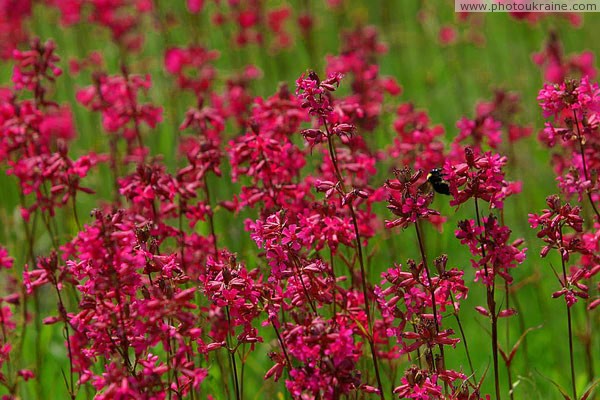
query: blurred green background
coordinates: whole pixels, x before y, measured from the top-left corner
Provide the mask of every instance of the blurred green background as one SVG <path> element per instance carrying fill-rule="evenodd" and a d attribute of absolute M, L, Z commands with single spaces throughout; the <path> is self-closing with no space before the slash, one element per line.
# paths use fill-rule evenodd
<path fill-rule="evenodd" d="M 177 166 L 176 150 L 177 130 L 186 110 L 196 104 L 193 97 L 175 92 L 172 78 L 164 72 L 163 55 L 166 47 L 190 45 L 193 36 L 203 46 L 221 51 L 221 58 L 215 62 L 221 80 L 251 63 L 263 70 L 263 77 L 251 85 L 256 96 L 271 96 L 281 80 L 293 87 L 298 76 L 308 68 L 323 72 L 326 54 L 337 54 L 340 44 L 340 32 L 360 24 L 376 25 L 389 50 L 380 60 L 380 74 L 394 76 L 403 87 L 402 102 L 409 101 L 428 112 L 433 123 L 444 125 L 449 142 L 456 133 L 455 123 L 463 116 L 473 117 L 476 101 L 491 99 L 496 88 L 519 92 L 523 107 L 518 121 L 534 126 L 534 135 L 516 144 L 508 173 L 510 179 L 523 180 L 523 193 L 507 201 L 505 221 L 513 230 L 513 238 L 524 237 L 529 250 L 526 262 L 514 272 L 516 285 L 520 285 L 515 298 L 520 315 L 500 321 L 501 346 L 511 347 L 525 328 L 543 326 L 528 335 L 515 360 L 512 368 L 516 399 L 558 399 L 562 397 L 547 378 L 569 388 L 565 306 L 562 299 L 552 300 L 549 296 L 559 287 L 548 263 L 559 264 L 557 258 L 539 259 L 541 244 L 527 224 L 527 213 L 538 212 L 545 206 L 545 196 L 557 192 L 550 163 L 550 152 L 537 143 L 535 136 L 544 123 L 535 97 L 543 82 L 542 73 L 531 59 L 532 53 L 541 50 L 551 30 L 557 32 L 566 54 L 588 50 L 600 55 L 600 13 L 586 13 L 581 28 L 574 28 L 566 19 L 552 16 L 532 24 L 514 19 L 507 14 L 477 14 L 468 22 L 458 21 L 451 1 L 367 1 L 349 0 L 333 11 L 318 1 L 265 1 L 267 7 L 289 5 L 295 10 L 309 8 L 316 19 L 312 55 L 298 34 L 294 35 L 296 42 L 292 48 L 275 53 L 257 46 L 238 48 L 230 45 L 231 31 L 215 28 L 208 19 L 214 5 L 211 1 L 202 14 L 194 16 L 186 12 L 184 2 L 156 1 L 155 19 L 166 21 L 170 14 L 178 23 L 170 24 L 168 34 L 162 35 L 151 28 L 157 20 L 145 19 L 145 44 L 141 53 L 123 56 L 105 29 L 83 24 L 65 28 L 60 26 L 58 12 L 37 4 L 28 29 L 43 40 L 53 38 L 57 43 L 64 74 L 58 81 L 53 99 L 73 104 L 79 136 L 71 149 L 74 157 L 90 150 L 106 153 L 108 146 L 99 119 L 74 101 L 75 89 L 90 84 L 90 74 L 70 75 L 67 63 L 70 58 L 82 58 L 94 49 L 103 53 L 109 73 L 117 73 L 124 56 L 133 73 L 151 73 L 153 81 L 149 99 L 164 108 L 164 121 L 156 130 L 145 134 L 153 155 L 162 155 L 172 173 Z M 38 380 L 23 385 L 23 399 L 38 398 L 41 386 L 44 399 L 68 398 L 60 370 L 69 368 L 59 326 L 42 326 L 38 335 L 33 326 L 28 330 L 23 365 L 33 367 L 36 348 L 44 350 L 44 368 Z M 488 321 L 472 310 L 474 306 L 484 304 L 484 288 L 472 283 L 469 298 L 462 303 L 462 317 L 478 377 L 490 366 L 483 389 L 486 394 L 494 391 Z M 428 251 L 431 258 L 443 253 L 449 253 L 449 265 L 466 269 L 465 281 L 472 282 L 473 274 L 467 252 L 454 237 L 452 228 L 459 219 L 474 218 L 473 210 L 465 205 L 456 211 L 447 205 L 447 198 L 438 197 L 433 204 L 450 219 L 442 236 L 431 229 L 426 231 Z M 17 260 L 17 270 L 22 269 L 25 239 L 18 210 L 17 182 L 1 173 L 0 240 Z M 371 282 L 379 282 L 379 273 L 397 263 L 405 263 L 408 258 L 418 258 L 413 230 L 387 233 L 372 241 L 368 250 L 375 254 L 369 263 Z M 239 254 L 239 259 L 251 267 L 261 265 L 256 247 L 243 230 L 242 219 L 257 216 L 251 211 L 235 217 L 222 209 L 216 216 L 220 244 Z M 262 375 L 272 365 L 265 354 L 275 345 L 267 340 L 248 359 L 245 381 L 247 400 L 281 396 L 282 385 L 262 381 Z M 391 126 L 396 104 L 388 101 L 389 110 L 368 140 L 373 148 L 389 145 L 395 135 Z M 216 201 L 230 199 L 240 186 L 229 183 L 226 172 L 223 180 L 209 180 Z M 105 199 L 110 199 L 110 174 L 104 169 L 86 181 Z M 214 368 L 202 387 L 202 396 L 224 397 L 218 371 Z M 588 383 L 581 343 L 576 341 L 575 351 L 579 393 Z M 457 44 L 441 46 L 438 40 L 439 29 L 447 24 L 455 26 L 458 32 Z M 85 224 L 98 196 L 78 196 L 79 219 Z M 447 367 L 467 366 L 464 349 L 460 345 L 447 355 Z M 575 332 L 586 327 L 584 303 L 574 307 Z M 36 254 L 43 254 L 50 249 L 49 238 L 38 228 Z M 57 306 L 52 293 L 42 297 L 44 315 L 54 315 Z M 76 230 L 75 223 L 69 213 L 64 213 L 64 241 Z M 0 69 L 3 84 L 9 87 L 12 66 L 5 62 Z M 379 170 L 377 185 L 381 185 L 390 174 L 388 164 Z M 382 221 L 390 216 L 383 204 L 377 212 Z M 600 341 L 596 333 L 593 353 L 600 356 Z M 599 316 L 597 310 L 591 323 L 597 333 Z M 501 366 L 502 387 L 506 389 L 506 374 Z M 238 133 L 229 128 L 226 134 L 230 139 Z M 469 39 L 475 36 L 484 40 L 477 44 Z M 77 398 L 86 398 L 90 394 L 83 390 Z M 600 357 L 596 357 L 596 372 L 600 367 Z M 448 316 L 447 323 L 454 327 L 454 320 Z"/>

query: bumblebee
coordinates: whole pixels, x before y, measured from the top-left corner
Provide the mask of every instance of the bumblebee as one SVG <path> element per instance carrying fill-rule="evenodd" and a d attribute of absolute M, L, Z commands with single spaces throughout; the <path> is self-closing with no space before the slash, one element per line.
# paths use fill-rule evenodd
<path fill-rule="evenodd" d="M 427 182 L 422 186 L 430 186 L 430 188 L 424 188 L 423 192 L 430 191 L 432 187 L 435 192 L 446 195 L 450 195 L 449 186 L 448 181 L 444 180 L 441 168 L 433 168 L 427 176 Z"/>

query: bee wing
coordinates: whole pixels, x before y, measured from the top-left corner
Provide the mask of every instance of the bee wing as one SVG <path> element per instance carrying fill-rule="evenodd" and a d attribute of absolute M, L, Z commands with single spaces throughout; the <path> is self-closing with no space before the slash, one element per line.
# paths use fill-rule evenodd
<path fill-rule="evenodd" d="M 425 181 L 424 183 L 419 186 L 417 190 L 418 194 L 427 195 L 433 192 L 434 189 L 433 186 L 430 181 Z"/>

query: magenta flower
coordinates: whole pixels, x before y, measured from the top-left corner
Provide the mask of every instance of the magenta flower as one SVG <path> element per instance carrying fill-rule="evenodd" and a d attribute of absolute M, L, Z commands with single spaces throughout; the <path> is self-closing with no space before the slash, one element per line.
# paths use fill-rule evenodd
<path fill-rule="evenodd" d="M 140 124 L 144 123 L 153 129 L 162 119 L 162 108 L 154 106 L 148 103 L 138 103 L 139 94 L 148 90 L 151 85 L 150 75 L 142 76 L 137 75 L 115 76 L 100 75 L 96 79 L 95 86 L 90 86 L 77 92 L 76 98 L 81 104 L 94 111 L 101 111 L 104 130 L 110 133 L 121 133 L 129 142 L 138 139 Z M 126 127 L 133 122 L 134 128 Z"/>
<path fill-rule="evenodd" d="M 468 386 L 457 381 L 463 381 L 467 379 L 466 375 L 452 371 L 447 371 L 439 373 L 433 373 L 427 370 L 421 369 L 415 365 L 413 365 L 405 371 L 401 384 L 392 391 L 401 398 L 420 400 L 440 400 L 448 398 L 455 398 L 459 399 L 466 398 L 476 400 L 481 399 L 475 390 L 470 396 Z M 444 392 L 448 390 L 448 386 L 441 385 L 449 385 L 452 394 L 445 395 Z M 489 396 L 485 398 L 489 399 Z"/>
<path fill-rule="evenodd" d="M 335 399 L 337 394 L 347 394 L 361 388 L 360 374 L 356 369 L 361 353 L 361 343 L 355 341 L 352 329 L 344 322 L 334 323 L 318 318 L 312 319 L 308 318 L 302 321 L 287 324 L 283 334 L 290 356 L 296 360 L 297 366 L 290 371 L 290 379 L 286 381 L 286 386 L 292 395 L 297 398 L 308 396 L 329 399 Z"/>
<path fill-rule="evenodd" d="M 508 196 L 518 191 L 520 187 L 512 185 L 505 180 L 503 169 L 507 162 L 507 158 L 491 152 L 487 152 L 479 156 L 475 154 L 472 148 L 468 147 L 465 150 L 465 162 L 457 164 L 453 164 L 448 160 L 444 166 L 443 172 L 446 180 L 449 182 L 450 192 L 453 198 L 450 202 L 451 205 L 458 206 L 466 202 L 471 198 L 480 199 L 489 203 L 491 208 L 498 208 L 502 210 L 504 199 Z"/>
<path fill-rule="evenodd" d="M 165 68 L 167 72 L 177 77 L 177 85 L 182 89 L 192 90 L 196 96 L 205 95 L 209 93 L 217 74 L 216 68 L 212 64 L 220 55 L 218 51 L 214 50 L 208 50 L 202 47 L 191 47 L 187 48 L 170 48 L 165 51 L 164 60 Z"/>
<path fill-rule="evenodd" d="M 327 120 L 333 111 L 333 105 L 329 94 L 338 88 L 343 75 L 336 72 L 329 74 L 327 80 L 321 81 L 315 72 L 311 71 L 307 75 L 303 74 L 296 82 L 297 87 L 296 94 L 300 99 L 303 108 L 307 108 L 310 114 Z"/>
<path fill-rule="evenodd" d="M 423 111 L 417 111 L 412 103 L 405 103 L 398 106 L 394 123 L 394 129 L 397 134 L 393 143 L 388 150 L 389 154 L 393 159 L 398 161 L 402 166 L 411 167 L 418 170 L 429 171 L 444 164 L 444 142 L 441 140 L 444 135 L 444 128 L 440 125 L 432 126 L 428 115 Z"/>
<path fill-rule="evenodd" d="M 43 99 L 45 90 L 43 83 L 45 81 L 54 82 L 55 79 L 62 74 L 62 70 L 56 65 L 60 59 L 55 53 L 56 46 L 54 42 L 50 40 L 43 44 L 37 38 L 31 41 L 30 50 L 24 51 L 14 50 L 13 58 L 17 61 L 13 71 L 13 81 L 16 90 L 26 89 L 36 93 L 35 94 L 38 98 Z"/>
<path fill-rule="evenodd" d="M 565 56 L 559 37 L 555 32 L 551 32 L 548 40 L 542 50 L 532 55 L 533 62 L 539 66 L 544 71 L 544 79 L 550 83 L 559 84 L 564 81 L 567 77 L 575 75 L 580 76 L 588 76 L 592 79 L 596 77 L 597 73 L 594 64 L 594 53 L 587 51 L 576 54 Z"/>
<path fill-rule="evenodd" d="M 476 258 L 471 260 L 473 267 L 477 268 L 475 279 L 476 281 L 481 280 L 486 286 L 491 286 L 497 274 L 509 283 L 514 279 L 510 276 L 510 269 L 516 267 L 525 260 L 525 253 L 527 249 L 519 249 L 524 240 L 519 240 L 509 243 L 511 231 L 508 227 L 499 225 L 497 219 L 492 216 L 483 219 L 483 223 L 480 228 L 473 219 L 459 222 L 459 228 L 456 232 L 456 237 L 460 239 L 462 244 L 467 244 L 471 252 Z"/>
<path fill-rule="evenodd" d="M 555 121 L 546 123 L 544 129 L 539 136 L 540 140 L 550 147 L 555 147 L 561 137 L 562 146 L 558 147 L 553 159 L 553 163 L 560 189 L 569 199 L 576 194 L 579 200 L 587 197 L 597 217 L 600 217 L 596 204 L 599 199 L 597 179 L 593 175 L 600 165 L 595 151 L 598 134 L 600 105 L 600 89 L 597 83 L 592 83 L 586 75 L 579 80 L 568 80 L 559 84 L 545 86 L 540 92 L 538 99 L 546 117 L 553 116 Z"/>
<path fill-rule="evenodd" d="M 557 117 L 564 111 L 576 111 L 581 119 L 588 110 L 598 112 L 600 105 L 600 89 L 597 83 L 590 83 L 588 76 L 583 76 L 580 81 L 572 80 L 553 85 L 549 84 L 545 84 L 543 89 L 541 89 L 537 98 L 542 108 L 544 117 L 548 117 L 552 116 Z"/>
<path fill-rule="evenodd" d="M 433 197 L 433 193 L 425 193 L 420 190 L 420 187 L 423 182 L 419 180 L 422 174 L 420 170 L 414 173 L 410 169 L 405 167 L 401 170 L 395 170 L 396 180 L 386 182 L 386 186 L 390 192 L 390 196 L 387 208 L 400 218 L 390 221 L 386 221 L 386 228 L 392 228 L 399 225 L 403 228 L 415 223 L 420 219 L 427 219 L 431 216 L 436 216 L 440 215 L 438 211 L 428 208 L 432 201 Z"/>
<path fill-rule="evenodd" d="M 14 261 L 15 260 L 11 257 L 10 257 L 8 252 L 6 248 L 0 246 L 0 268 L 11 269 L 13 265 Z"/>
<path fill-rule="evenodd" d="M 546 202 L 549 208 L 544 210 L 541 215 L 529 214 L 529 221 L 532 228 L 540 228 L 537 236 L 543 239 L 546 244 L 541 250 L 540 255 L 545 258 L 551 249 L 557 249 L 561 255 L 563 266 L 563 277 L 557 276 L 562 289 L 554 293 L 553 298 L 564 296 L 569 308 L 577 302 L 577 297 L 585 299 L 589 298 L 588 287 L 581 281 L 586 277 L 590 277 L 598 273 L 598 268 L 590 268 L 589 263 L 587 268 L 573 268 L 569 274 L 564 266 L 571 258 L 572 254 L 579 254 L 589 261 L 588 257 L 592 256 L 592 251 L 587 245 L 595 246 L 595 243 L 582 241 L 580 235 L 583 229 L 583 220 L 580 215 L 581 208 L 573 207 L 568 203 L 562 204 L 557 195 L 547 197 Z M 575 235 L 567 234 L 564 229 L 568 227 L 575 231 Z"/>

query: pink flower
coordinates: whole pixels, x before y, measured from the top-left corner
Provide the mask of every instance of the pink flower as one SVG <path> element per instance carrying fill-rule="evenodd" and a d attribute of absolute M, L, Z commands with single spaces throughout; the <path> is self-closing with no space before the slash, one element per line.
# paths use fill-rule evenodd
<path fill-rule="evenodd" d="M 454 206 L 458 206 L 466 202 L 471 198 L 480 199 L 489 203 L 492 208 L 503 208 L 503 202 L 506 197 L 514 193 L 514 190 L 507 190 L 511 183 L 507 182 L 504 178 L 503 168 L 507 162 L 507 158 L 491 152 L 487 152 L 479 156 L 475 154 L 472 148 L 468 147 L 465 150 L 464 162 L 457 164 L 452 164 L 449 160 L 445 163 L 443 172 L 445 177 L 449 184 L 450 192 L 453 197 L 450 204 Z"/>
<path fill-rule="evenodd" d="M 327 80 L 321 81 L 315 72 L 311 71 L 307 75 L 303 74 L 296 82 L 296 94 L 302 102 L 302 107 L 308 109 L 310 114 L 318 116 L 322 118 L 328 118 L 329 114 L 333 112 L 333 108 L 331 103 L 330 94 L 338 88 L 343 75 L 336 72 L 329 74 Z"/>
<path fill-rule="evenodd" d="M 441 45 L 450 45 L 456 42 L 457 37 L 457 33 L 455 28 L 451 26 L 447 25 L 441 27 L 438 34 L 438 39 Z"/>
<path fill-rule="evenodd" d="M 406 167 L 401 170 L 395 170 L 396 180 L 386 182 L 386 186 L 390 192 L 390 196 L 387 208 L 400 218 L 390 221 L 386 221 L 386 228 L 391 228 L 398 226 L 405 228 L 411 224 L 417 223 L 418 219 L 427 219 L 431 216 L 438 216 L 439 212 L 428 208 L 431 203 L 433 198 L 431 193 L 425 194 L 418 188 L 423 184 L 419 180 L 422 174 L 420 170 L 414 173 Z"/>
<path fill-rule="evenodd" d="M 89 109 L 101 112 L 103 127 L 110 133 L 121 133 L 130 143 L 138 138 L 139 126 L 144 123 L 153 129 L 162 119 L 162 108 L 154 106 L 148 103 L 138 103 L 138 97 L 139 93 L 147 91 L 151 85 L 150 76 L 129 75 L 125 76 L 110 76 L 102 75 L 97 78 L 96 85 L 85 88 L 77 92 L 76 99 Z M 127 125 L 133 125 L 133 132 L 127 129 Z"/>
<path fill-rule="evenodd" d="M 72 112 L 70 108 L 65 106 L 51 111 L 47 114 L 39 125 L 40 133 L 45 136 L 54 140 L 59 139 L 64 139 L 68 141 L 75 137 L 75 132 Z"/>
<path fill-rule="evenodd" d="M 13 50 L 13 58 L 17 61 L 13 71 L 13 81 L 17 90 L 26 89 L 32 91 L 36 91 L 43 101 L 44 90 L 43 85 L 43 80 L 52 81 L 63 73 L 57 65 L 59 58 L 54 52 L 56 48 L 55 43 L 50 40 L 43 44 L 37 39 L 33 39 L 30 45 L 32 49 L 25 51 Z"/>
<path fill-rule="evenodd" d="M 187 0 L 187 7 L 190 12 L 191 13 L 196 14 L 200 12 L 203 9 L 204 5 L 204 0 Z"/>
<path fill-rule="evenodd" d="M 0 268 L 11 269 L 13 265 L 14 261 L 14 259 L 13 258 L 9 256 L 8 252 L 5 247 L 0 246 Z"/>

